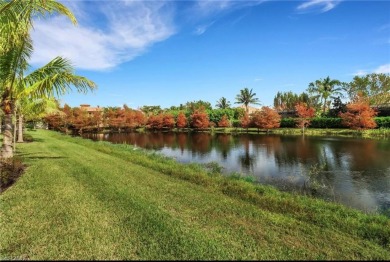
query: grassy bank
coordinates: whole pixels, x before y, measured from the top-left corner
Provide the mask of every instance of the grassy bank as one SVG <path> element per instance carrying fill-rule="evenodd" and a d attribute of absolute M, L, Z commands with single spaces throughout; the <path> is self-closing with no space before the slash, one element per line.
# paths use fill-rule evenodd
<path fill-rule="evenodd" d="M 251 184 L 241 180 L 224 178 L 220 175 L 211 173 L 197 165 L 184 165 L 159 155 L 138 150 L 126 145 L 115 145 L 104 142 L 94 142 L 43 130 L 30 132 L 35 142 L 19 145 L 18 152 L 28 166 L 26 172 L 17 182 L 0 196 L 1 211 L 0 222 L 0 250 L 2 259 L 170 259 L 324 259 L 390 259 L 390 220 L 384 216 L 366 214 L 335 204 L 280 192 L 270 187 Z"/>

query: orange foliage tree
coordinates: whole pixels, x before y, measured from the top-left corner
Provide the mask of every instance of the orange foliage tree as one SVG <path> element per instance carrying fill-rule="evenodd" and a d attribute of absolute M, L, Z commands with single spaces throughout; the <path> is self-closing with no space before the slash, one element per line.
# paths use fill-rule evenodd
<path fill-rule="evenodd" d="M 205 128 L 209 127 L 209 120 L 208 115 L 205 110 L 204 107 L 200 107 L 200 108 L 195 110 L 191 116 L 191 126 L 194 128 Z"/>
<path fill-rule="evenodd" d="M 265 106 L 263 106 L 261 110 L 255 112 L 252 118 L 252 121 L 255 127 L 259 128 L 266 129 L 268 134 L 269 129 L 277 128 L 280 127 L 281 116 L 277 113 L 277 111 Z"/>
<path fill-rule="evenodd" d="M 75 128 L 81 130 L 86 127 L 91 125 L 91 122 L 87 112 L 78 107 L 73 109 L 73 120 L 72 118 L 73 125 Z"/>
<path fill-rule="evenodd" d="M 298 119 L 296 120 L 297 124 L 298 127 L 302 128 L 302 132 L 304 133 L 305 131 L 305 127 L 307 127 L 310 123 L 311 122 L 311 118 L 313 118 L 315 114 L 315 109 L 312 107 L 307 106 L 307 104 L 305 103 L 298 103 L 295 107 L 296 110 L 298 115 Z"/>
<path fill-rule="evenodd" d="M 240 119 L 240 123 L 242 128 L 244 128 L 248 129 L 249 125 L 250 127 L 251 121 L 251 120 L 248 113 L 246 111 L 245 113 Z"/>
<path fill-rule="evenodd" d="M 377 126 L 374 117 L 378 114 L 369 105 L 368 101 L 361 96 L 362 95 L 357 95 L 356 99 L 351 103 L 347 105 L 347 112 L 339 114 L 342 119 L 343 125 L 351 128 L 352 129 L 358 129 L 356 130 L 374 128 Z"/>
<path fill-rule="evenodd" d="M 176 124 L 178 128 L 183 128 L 187 127 L 187 120 L 185 114 L 182 112 L 180 112 L 177 117 L 177 122 Z"/>
<path fill-rule="evenodd" d="M 221 119 L 218 123 L 218 127 L 230 127 L 230 120 L 229 122 L 228 118 L 226 114 L 224 115 L 223 115 Z"/>
<path fill-rule="evenodd" d="M 175 125 L 175 120 L 173 115 L 166 113 L 168 114 L 164 114 L 162 115 L 163 121 L 163 127 L 165 128 L 172 129 Z"/>
<path fill-rule="evenodd" d="M 44 119 L 47 124 L 49 129 L 60 130 L 61 127 L 63 123 L 63 120 L 60 114 L 50 114 L 46 116 L 45 115 Z"/>
<path fill-rule="evenodd" d="M 147 121 L 147 127 L 151 129 L 162 129 L 163 125 L 163 115 L 161 114 L 157 114 L 159 115 L 150 115 Z"/>

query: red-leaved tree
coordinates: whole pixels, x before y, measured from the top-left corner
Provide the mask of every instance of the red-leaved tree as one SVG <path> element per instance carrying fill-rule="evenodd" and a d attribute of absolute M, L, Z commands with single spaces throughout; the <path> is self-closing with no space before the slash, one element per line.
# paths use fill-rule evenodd
<path fill-rule="evenodd" d="M 151 129 L 162 129 L 163 127 L 163 115 L 161 114 L 157 114 L 159 115 L 150 115 L 147 121 L 147 127 Z"/>
<path fill-rule="evenodd" d="M 378 113 L 370 107 L 368 102 L 361 95 L 357 95 L 356 99 L 351 103 L 347 105 L 347 112 L 339 114 L 342 119 L 343 125 L 351 128 L 352 129 L 358 129 L 356 130 L 374 128 L 377 126 L 374 118 Z"/>
<path fill-rule="evenodd" d="M 307 127 L 310 123 L 311 122 L 311 118 L 313 118 L 315 114 L 315 109 L 312 107 L 307 106 L 306 103 L 298 103 L 295 107 L 296 110 L 298 115 L 298 119 L 296 120 L 297 124 L 298 127 L 302 128 L 302 132 L 304 133 L 305 131 L 305 127 Z"/>
<path fill-rule="evenodd" d="M 270 129 L 276 128 L 280 127 L 281 116 L 277 113 L 277 111 L 265 106 L 263 106 L 261 110 L 255 112 L 252 118 L 252 123 L 253 123 L 255 127 L 265 129 L 266 129 L 268 134 L 269 130 Z"/>
<path fill-rule="evenodd" d="M 175 120 L 173 115 L 166 113 L 168 114 L 163 114 L 162 119 L 163 117 L 163 127 L 168 129 L 172 129 L 175 125 Z"/>
<path fill-rule="evenodd" d="M 176 124 L 178 128 L 183 128 L 187 127 L 187 120 L 185 114 L 182 112 L 180 112 L 177 117 L 177 122 Z"/>
<path fill-rule="evenodd" d="M 247 132 L 248 130 L 249 125 L 250 127 L 251 121 L 249 115 L 246 111 L 245 113 L 240 119 L 240 123 L 242 128 L 246 128 Z"/>
<path fill-rule="evenodd" d="M 195 110 L 191 116 L 191 126 L 194 128 L 208 128 L 209 126 L 209 119 L 204 107 L 200 107 L 200 108 Z"/>
<path fill-rule="evenodd" d="M 226 114 L 224 115 L 223 115 L 221 119 L 218 123 L 218 127 L 230 127 L 230 120 L 229 122 L 228 118 Z"/>

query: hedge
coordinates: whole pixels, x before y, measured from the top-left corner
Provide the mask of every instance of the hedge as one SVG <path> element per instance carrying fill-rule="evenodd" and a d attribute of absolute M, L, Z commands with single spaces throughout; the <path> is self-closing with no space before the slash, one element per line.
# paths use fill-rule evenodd
<path fill-rule="evenodd" d="M 313 118 L 310 124 L 311 129 L 312 128 L 345 128 L 342 124 L 342 119 L 340 118 L 333 118 L 315 117 L 317 118 Z M 377 124 L 377 128 L 390 128 L 390 117 L 374 117 L 375 121 Z M 296 125 L 295 118 L 283 118 L 281 121 L 281 126 L 279 127 L 286 128 L 292 128 L 296 127 Z"/>

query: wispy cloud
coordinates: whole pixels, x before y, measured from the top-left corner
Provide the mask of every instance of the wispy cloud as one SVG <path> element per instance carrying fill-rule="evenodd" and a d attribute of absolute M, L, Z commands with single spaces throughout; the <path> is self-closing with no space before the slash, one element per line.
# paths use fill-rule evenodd
<path fill-rule="evenodd" d="M 390 30 L 390 23 L 386 23 L 388 24 L 385 24 L 379 27 L 378 30 L 379 31 L 386 31 Z"/>
<path fill-rule="evenodd" d="M 63 17 L 53 17 L 48 21 L 36 20 L 32 34 L 35 50 L 31 62 L 35 65 L 43 65 L 58 55 L 70 59 L 77 68 L 89 70 L 109 70 L 122 63 L 130 61 L 148 51 L 155 44 L 165 40 L 180 31 L 180 26 L 176 24 L 179 16 L 181 23 L 186 23 L 194 27 L 194 34 L 202 35 L 221 17 L 235 10 L 253 6 L 260 4 L 266 0 L 237 1 L 233 0 L 219 0 L 173 1 L 168 0 L 158 1 L 122 0 L 118 1 L 100 0 L 91 1 L 73 0 L 61 0 L 72 10 L 80 24 L 76 27 Z M 178 5 L 184 6 L 185 15 L 183 20 L 183 14 L 176 11 Z"/>
<path fill-rule="evenodd" d="M 335 8 L 342 0 L 311 0 L 297 6 L 297 11 L 301 13 L 316 12 L 322 13 L 327 12 Z"/>
<path fill-rule="evenodd" d="M 382 65 L 377 67 L 377 68 L 369 70 L 365 69 L 362 69 L 358 70 L 354 73 L 351 75 L 358 76 L 363 76 L 371 73 L 375 73 L 379 74 L 382 73 L 386 74 L 390 74 L 390 64 L 386 64 Z"/>
<path fill-rule="evenodd" d="M 59 55 L 68 58 L 79 68 L 93 70 L 104 70 L 112 68 L 121 63 L 128 61 L 145 52 L 155 43 L 165 40 L 175 33 L 175 27 L 173 23 L 173 10 L 169 2 L 116 1 L 108 3 L 107 1 L 94 1 L 94 17 L 100 20 L 88 23 L 84 8 L 89 7 L 84 2 L 78 1 L 72 4 L 72 10 L 78 9 L 77 13 L 81 15 L 80 23 L 76 28 L 63 17 L 54 17 L 49 22 L 39 20 L 35 22 L 33 37 L 35 51 L 32 58 L 32 64 L 43 64 Z M 100 23 L 99 29 L 95 23 Z"/>
<path fill-rule="evenodd" d="M 375 69 L 374 72 L 374 73 L 378 73 L 379 75 L 379 73 L 390 74 L 390 64 L 384 64 L 386 65 L 382 65 Z"/>
<path fill-rule="evenodd" d="M 357 76 L 363 76 L 369 73 L 367 72 L 369 71 L 361 69 L 359 70 L 352 74 L 352 75 Z"/>
<path fill-rule="evenodd" d="M 200 35 L 204 34 L 211 25 L 214 24 L 215 21 L 211 22 L 210 23 L 198 26 L 196 28 L 194 32 L 194 34 L 199 35 Z"/>

